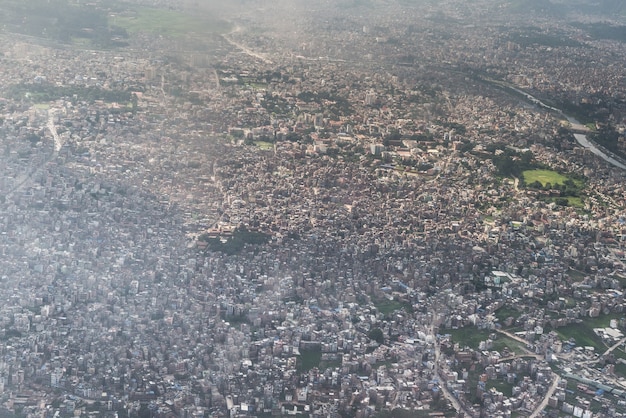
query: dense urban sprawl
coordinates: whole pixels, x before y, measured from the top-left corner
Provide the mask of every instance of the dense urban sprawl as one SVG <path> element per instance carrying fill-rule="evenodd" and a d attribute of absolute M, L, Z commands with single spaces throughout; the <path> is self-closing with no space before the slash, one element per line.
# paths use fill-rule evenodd
<path fill-rule="evenodd" d="M 193 42 L 144 32 L 131 34 L 125 48 L 101 50 L 80 49 L 8 32 L 0 33 L 0 255 L 0 396 L 5 412 L 29 417 L 90 416 L 140 417 L 351 416 L 533 416 L 619 417 L 626 415 L 626 363 L 624 301 L 625 172 L 578 144 L 564 115 L 538 107 L 510 89 L 519 88 L 576 115 L 593 105 L 593 121 L 585 132 L 590 137 L 609 125 L 617 135 L 616 159 L 625 142 L 624 42 L 586 36 L 583 16 L 578 27 L 540 16 L 530 31 L 515 13 L 494 22 L 491 1 L 450 1 L 433 5 L 338 9 L 313 4 L 304 13 L 289 4 L 266 9 L 251 1 L 247 11 L 231 18 L 232 31 L 205 39 L 211 49 L 187 48 Z M 525 174 L 548 171 L 554 184 L 527 181 Z M 557 35 L 570 42 L 548 46 Z"/>

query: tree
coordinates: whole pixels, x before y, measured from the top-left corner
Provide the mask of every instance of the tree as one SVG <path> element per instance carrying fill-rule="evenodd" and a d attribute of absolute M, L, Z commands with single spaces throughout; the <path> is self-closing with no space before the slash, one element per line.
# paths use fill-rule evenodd
<path fill-rule="evenodd" d="M 384 344 L 384 336 L 383 331 L 379 328 L 374 328 L 369 331 L 368 336 L 371 339 L 375 341 L 380 344 Z"/>

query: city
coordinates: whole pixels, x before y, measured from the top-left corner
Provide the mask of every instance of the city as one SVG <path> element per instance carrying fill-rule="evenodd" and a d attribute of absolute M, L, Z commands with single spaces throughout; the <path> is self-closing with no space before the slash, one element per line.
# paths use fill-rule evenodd
<path fill-rule="evenodd" d="M 593 14 L 583 1 L 571 10 L 558 1 L 276 1 L 249 0 L 243 5 L 179 1 L 34 1 L 28 7 L 6 0 L 0 34 L 0 170 L 0 278 L 0 412 L 8 417 L 257 417 L 280 416 L 339 417 L 626 417 L 625 231 L 626 227 L 626 106 L 624 10 L 617 1 L 609 17 Z"/>

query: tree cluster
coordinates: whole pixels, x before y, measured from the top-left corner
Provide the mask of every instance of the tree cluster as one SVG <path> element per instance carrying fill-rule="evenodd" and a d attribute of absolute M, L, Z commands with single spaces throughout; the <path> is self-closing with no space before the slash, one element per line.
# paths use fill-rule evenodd
<path fill-rule="evenodd" d="M 233 255 L 240 252 L 246 244 L 261 245 L 268 243 L 271 240 L 269 235 L 261 232 L 251 231 L 244 227 L 236 229 L 233 233 L 233 235 L 227 238 L 224 243 L 220 237 L 211 238 L 206 233 L 199 237 L 199 241 L 207 242 L 209 251 L 222 252 L 228 255 Z"/>

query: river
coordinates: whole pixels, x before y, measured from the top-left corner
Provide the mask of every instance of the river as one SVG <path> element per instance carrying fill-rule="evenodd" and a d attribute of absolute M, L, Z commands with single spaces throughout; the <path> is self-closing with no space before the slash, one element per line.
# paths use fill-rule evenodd
<path fill-rule="evenodd" d="M 575 133 L 574 137 L 579 144 L 583 147 L 590 150 L 594 154 L 613 165 L 626 171 L 626 164 L 611 156 L 606 153 L 589 140 L 585 134 Z M 584 126 L 580 122 L 573 117 L 566 114 L 561 110 L 557 108 L 548 105 L 528 93 L 508 84 L 499 82 L 494 82 L 497 84 L 524 96 L 531 102 L 536 105 L 555 112 L 565 117 L 568 122 L 574 127 L 578 126 L 580 127 Z M 493 82 L 492 80 L 485 80 Z"/>
<path fill-rule="evenodd" d="M 626 165 L 614 158 L 608 155 L 597 147 L 595 144 L 588 140 L 587 136 L 583 134 L 575 133 L 574 137 L 579 144 L 584 147 L 588 149 L 593 153 L 611 164 L 624 170 L 626 170 Z M 577 120 L 572 117 L 565 115 L 568 121 L 572 124 L 580 124 Z"/>

